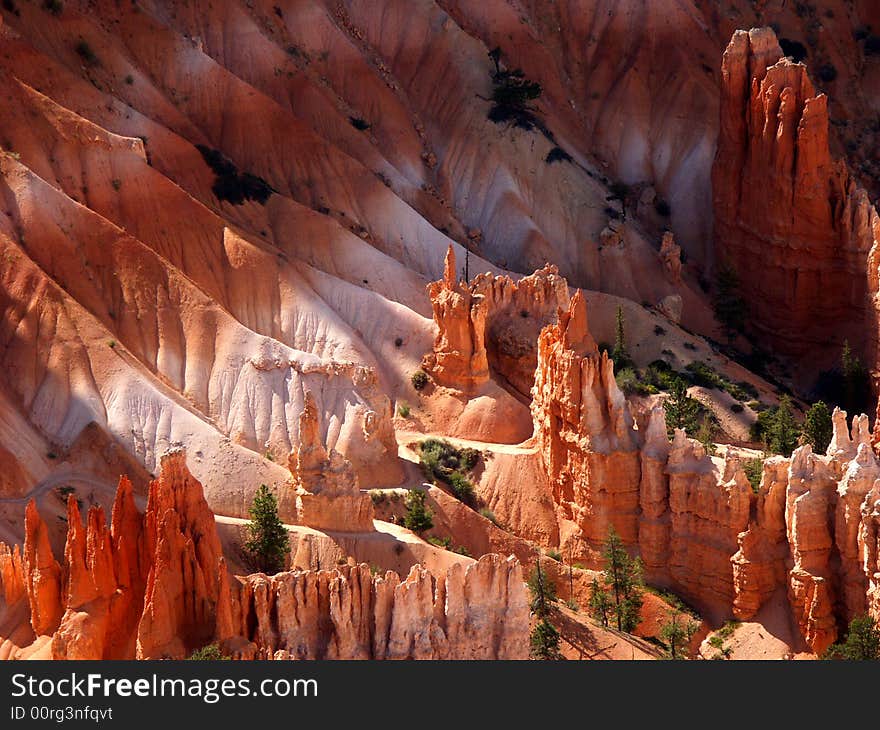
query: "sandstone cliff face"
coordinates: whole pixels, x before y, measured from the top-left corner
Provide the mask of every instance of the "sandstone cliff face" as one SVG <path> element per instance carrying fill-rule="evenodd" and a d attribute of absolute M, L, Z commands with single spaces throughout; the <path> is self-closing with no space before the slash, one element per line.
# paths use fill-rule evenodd
<path fill-rule="evenodd" d="M 710 607 L 729 606 L 734 597 L 731 555 L 736 552 L 738 534 L 747 528 L 750 513 L 751 487 L 736 458 L 731 458 L 720 464 L 708 457 L 700 444 L 677 429 L 666 467 L 669 478 L 669 506 L 671 517 L 669 575 L 686 596 L 696 597 Z"/>
<path fill-rule="evenodd" d="M 27 591 L 31 626 L 37 636 L 50 634 L 52 659 L 81 659 L 179 658 L 215 637 L 218 614 L 230 615 L 229 605 L 217 610 L 222 597 L 220 576 L 226 572 L 212 514 L 204 498 L 201 484 L 188 472 L 184 450 L 176 450 L 163 456 L 159 476 L 150 484 L 147 511 L 141 515 L 135 505 L 131 484 L 125 477 L 121 478 L 109 526 L 100 507 L 91 507 L 84 524 L 74 495 L 68 497 L 68 530 L 62 569 L 53 557 L 45 525 L 32 500 L 27 507 L 24 561 L 17 560 L 18 550 L 0 549 L 6 605 L 12 604 L 21 585 Z"/>
<path fill-rule="evenodd" d="M 296 571 L 268 577 L 260 574 L 239 578 L 234 622 L 238 636 L 252 636 L 252 643 L 238 649 L 240 656 L 283 659 L 525 659 L 528 655 L 528 600 L 521 569 L 516 559 L 489 555 L 466 567 L 456 564 L 438 578 L 416 565 L 402 582 L 395 572 L 373 577 L 367 565 L 346 566 L 330 571 Z"/>
<path fill-rule="evenodd" d="M 311 393 L 307 393 L 299 422 L 300 443 L 290 457 L 290 467 L 293 485 L 296 491 L 294 511 L 290 509 L 291 495 L 285 493 L 279 500 L 279 513 L 282 519 L 323 530 L 350 532 L 373 532 L 374 511 L 371 499 L 367 494 L 360 491 L 358 478 L 350 462 L 333 448 L 327 451 L 321 440 L 317 410 Z"/>
<path fill-rule="evenodd" d="M 568 309 L 570 296 L 566 280 L 560 276 L 556 267 L 549 264 L 529 275 L 516 280 L 507 275 L 480 273 L 467 282 L 462 280 L 457 270 L 454 250 L 450 247 L 447 254 L 444 278 L 429 285 L 428 290 L 438 331 L 433 350 L 425 359 L 424 365 L 438 383 L 469 392 L 488 381 L 490 369 L 495 377 L 499 377 L 525 399 L 530 395 L 537 364 L 537 339 L 543 327 L 556 321 L 558 311 Z"/>
<path fill-rule="evenodd" d="M 750 619 L 779 588 L 786 588 L 793 616 L 808 647 L 819 654 L 837 639 L 839 627 L 872 607 L 876 565 L 876 529 L 873 516 L 875 492 L 880 466 L 870 446 L 865 418 L 854 418 L 850 435 L 845 412 L 836 410 L 833 417 L 834 435 L 825 455 L 814 454 L 808 445 L 797 448 L 790 459 L 775 457 L 765 460 L 762 480 L 748 529 L 739 535 L 739 551 L 732 557 L 735 594 L 732 611 L 741 619 Z"/>
<path fill-rule="evenodd" d="M 439 384 L 469 392 L 489 381 L 489 368 L 485 344 L 487 307 L 484 296 L 472 292 L 469 286 L 462 282 L 456 267 L 454 248 L 450 246 L 446 255 L 443 279 L 428 285 L 428 295 L 432 304 L 434 320 L 438 330 L 433 349 L 425 358 L 423 366 Z"/>
<path fill-rule="evenodd" d="M 530 396 L 537 364 L 537 341 L 542 328 L 557 321 L 558 310 L 567 310 L 570 298 L 568 284 L 554 265 L 547 265 L 528 276 L 515 280 L 508 276 L 496 276 L 484 273 L 477 275 L 471 283 L 471 290 L 484 298 L 487 304 L 486 333 L 486 346 L 489 363 L 494 375 L 499 376 L 525 398 Z"/>
<path fill-rule="evenodd" d="M 866 330 L 876 342 L 875 307 L 871 299 L 877 292 L 876 256 L 873 252 L 880 232 L 877 215 L 865 192 L 851 179 L 844 163 L 832 159 L 829 149 L 827 96 L 816 92 L 804 66 L 783 57 L 772 29 L 737 30 L 723 55 L 720 127 L 717 152 L 712 172 L 716 265 L 731 265 L 739 274 L 742 292 L 751 309 L 750 323 L 760 340 L 772 343 L 776 351 L 790 355 L 825 354 L 829 340 L 839 344 L 846 338 L 861 343 Z"/>
<path fill-rule="evenodd" d="M 808 445 L 798 448 L 790 458 L 766 458 L 759 490 L 755 494 L 737 457 L 709 457 L 701 445 L 678 430 L 670 445 L 662 405 L 657 406 L 638 427 L 614 379 L 612 362 L 598 355 L 586 324 L 586 312 L 579 292 L 556 323 L 541 332 L 532 408 L 537 456 L 545 471 L 560 527 L 560 545 L 599 567 L 597 552 L 612 525 L 643 562 L 648 581 L 674 589 L 719 620 L 730 615 L 749 620 L 780 590 L 787 595 L 793 621 L 806 647 L 819 654 L 836 639 L 839 627 L 867 609 L 877 611 L 877 486 L 880 473 L 865 415 L 854 417 L 850 429 L 845 412 L 834 410 L 833 433 L 826 455 L 813 454 Z"/>
<path fill-rule="evenodd" d="M 560 311 L 558 322 L 542 329 L 538 344 L 538 360 L 531 407 L 539 455 L 547 472 L 554 498 L 563 518 L 576 523 L 590 547 L 597 548 L 605 539 L 612 525 L 626 543 L 633 545 L 638 541 L 638 524 L 640 465 L 637 436 L 625 397 L 616 385 L 612 362 L 604 352 L 600 355 L 588 328 L 586 306 L 579 290 L 572 298 L 568 310 Z"/>

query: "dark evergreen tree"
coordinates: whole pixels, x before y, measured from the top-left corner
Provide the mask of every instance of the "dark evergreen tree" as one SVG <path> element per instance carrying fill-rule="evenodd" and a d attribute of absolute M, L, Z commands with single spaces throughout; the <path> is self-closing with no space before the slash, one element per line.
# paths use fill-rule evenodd
<path fill-rule="evenodd" d="M 676 428 L 683 429 L 690 435 L 695 435 L 700 427 L 700 403 L 688 395 L 686 382 L 681 377 L 677 377 L 672 380 L 669 397 L 664 400 L 667 428 L 671 439 Z"/>
<path fill-rule="evenodd" d="M 832 415 L 831 411 L 823 401 L 818 401 L 808 410 L 805 416 L 803 430 L 805 440 L 810 443 L 815 453 L 825 453 L 833 435 Z"/>
<path fill-rule="evenodd" d="M 668 613 L 667 621 L 661 626 L 660 637 L 667 645 L 667 657 L 674 660 L 685 658 L 686 648 L 699 626 L 688 614 L 673 607 Z"/>
<path fill-rule="evenodd" d="M 767 447 L 774 453 L 789 456 L 797 445 L 801 430 L 792 412 L 791 401 L 788 396 L 782 396 L 769 425 L 767 436 Z"/>
<path fill-rule="evenodd" d="M 244 546 L 258 569 L 267 573 L 275 573 L 284 569 L 286 560 L 290 550 L 289 534 L 279 518 L 277 501 L 275 496 L 264 483 L 257 491 L 250 509 L 250 521 L 247 526 L 248 538 Z"/>
<path fill-rule="evenodd" d="M 854 618 L 850 623 L 845 642 L 832 645 L 825 653 L 822 658 L 827 659 L 844 659 L 856 661 L 873 661 L 880 660 L 880 630 L 872 617 L 865 615 Z"/>
<path fill-rule="evenodd" d="M 405 498 L 405 504 L 407 511 L 404 517 L 404 526 L 417 534 L 433 528 L 433 514 L 430 509 L 425 506 L 425 491 L 410 489 Z"/>
<path fill-rule="evenodd" d="M 589 610 L 592 617 L 601 622 L 603 626 L 607 627 L 609 623 L 609 618 L 612 612 L 613 604 L 610 596 L 607 590 L 594 578 L 591 585 L 591 592 L 589 602 Z"/>
<path fill-rule="evenodd" d="M 631 558 L 622 541 L 611 526 L 603 551 L 604 572 L 613 600 L 613 612 L 618 630 L 632 632 L 639 623 L 639 613 L 642 603 L 642 590 L 641 565 L 639 560 Z"/>
<path fill-rule="evenodd" d="M 728 341 L 732 343 L 738 334 L 744 330 L 747 314 L 747 306 L 739 291 L 740 284 L 737 272 L 729 264 L 722 264 L 719 268 L 716 276 L 715 293 L 713 304 L 716 317 L 723 328 Z"/>
<path fill-rule="evenodd" d="M 562 657 L 559 647 L 560 639 L 560 634 L 554 625 L 545 618 L 539 621 L 535 626 L 530 635 L 530 654 L 533 659 L 540 660 L 560 660 Z"/>
<path fill-rule="evenodd" d="M 555 587 L 548 579 L 545 572 L 540 568 L 540 561 L 538 561 L 535 568 L 530 575 L 527 584 L 531 594 L 530 609 L 538 618 L 545 618 L 549 615 L 552 605 L 557 599 Z"/>
<path fill-rule="evenodd" d="M 614 362 L 616 372 L 632 364 L 632 362 L 626 347 L 625 332 L 625 321 L 622 307 L 619 304 L 616 311 L 616 325 L 615 342 L 610 357 Z"/>

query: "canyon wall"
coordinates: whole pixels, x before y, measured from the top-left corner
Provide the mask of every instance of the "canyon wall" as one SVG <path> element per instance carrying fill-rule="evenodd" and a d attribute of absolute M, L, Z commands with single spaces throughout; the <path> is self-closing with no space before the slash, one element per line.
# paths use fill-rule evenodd
<path fill-rule="evenodd" d="M 833 415 L 833 437 L 825 454 L 814 454 L 809 446 L 799 446 L 789 458 L 777 456 L 765 459 L 760 486 L 753 490 L 738 456 L 710 457 L 701 444 L 677 429 L 670 444 L 662 405 L 658 404 L 638 423 L 614 380 L 613 365 L 604 354 L 599 356 L 586 324 L 586 311 L 579 291 L 556 322 L 541 332 L 533 404 L 536 456 L 548 478 L 560 529 L 560 548 L 601 567 L 600 547 L 612 526 L 634 555 L 641 556 L 647 581 L 672 589 L 719 621 L 732 616 L 750 620 L 779 590 L 787 595 L 791 619 L 808 649 L 819 654 L 832 643 L 849 620 L 867 611 L 878 612 L 878 524 L 880 469 L 865 416 L 855 417 L 849 429 L 845 412 L 836 409 Z"/>
<path fill-rule="evenodd" d="M 737 271 L 741 293 L 750 307 L 749 328 L 757 339 L 775 352 L 795 357 L 817 356 L 822 367 L 834 362 L 839 351 L 828 347 L 830 341 L 839 347 L 846 338 L 874 364 L 876 360 L 877 243 L 880 239 L 880 220 L 866 193 L 852 178 L 844 162 L 832 158 L 829 146 L 829 117 L 827 96 L 816 91 L 804 65 L 785 58 L 773 30 L 766 28 L 735 32 L 723 56 L 719 139 L 712 174 L 716 263 Z"/>
<path fill-rule="evenodd" d="M 63 564 L 54 559 L 46 526 L 32 501 L 27 505 L 24 549 L 0 544 L 0 645 L 6 655 L 61 659 L 178 659 L 214 640 L 236 658 L 521 659 L 528 657 L 528 601 L 521 568 L 517 560 L 490 554 L 466 565 L 454 564 L 444 574 L 434 575 L 416 564 L 404 581 L 395 573 L 373 576 L 368 565 L 344 565 L 332 571 L 302 571 L 229 577 L 214 522 L 200 483 L 189 473 L 183 449 L 163 455 L 159 477 L 150 484 L 146 513 L 136 509 L 130 482 L 121 478 L 109 526 L 100 507 L 90 508 L 84 526 L 76 499 L 71 495 L 68 502 L 68 528 Z M 10 621 L 17 616 L 30 623 L 31 633 Z"/>
<path fill-rule="evenodd" d="M 234 620 L 238 635 L 246 635 L 252 626 L 251 643 L 233 650 L 245 658 L 257 657 L 292 659 L 522 659 L 528 658 L 528 602 L 522 572 L 517 559 L 488 554 L 469 566 L 454 565 L 438 578 L 416 564 L 404 580 L 393 572 L 373 576 L 368 565 L 343 566 L 333 571 L 297 571 L 268 576 L 259 574 L 238 578 Z"/>

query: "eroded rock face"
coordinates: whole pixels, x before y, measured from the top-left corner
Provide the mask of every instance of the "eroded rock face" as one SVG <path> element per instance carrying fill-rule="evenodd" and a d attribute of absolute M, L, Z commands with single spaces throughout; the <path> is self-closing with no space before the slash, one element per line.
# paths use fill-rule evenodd
<path fill-rule="evenodd" d="M 682 264 L 681 257 L 681 249 L 675 241 L 674 234 L 670 231 L 666 231 L 663 236 L 659 253 L 659 257 L 668 280 L 673 284 L 680 284 Z"/>
<path fill-rule="evenodd" d="M 469 566 L 453 565 L 446 574 L 436 577 L 416 564 L 402 582 L 396 572 L 374 577 L 368 565 L 344 566 L 331 571 L 294 571 L 269 577 L 258 573 L 238 580 L 235 621 L 238 636 L 252 636 L 252 643 L 240 651 L 250 656 L 285 659 L 525 659 L 528 655 L 528 601 L 519 562 L 488 554 Z"/>
<path fill-rule="evenodd" d="M 548 475 L 554 499 L 563 517 L 576 523 L 590 547 L 599 548 L 612 525 L 626 543 L 633 545 L 638 541 L 640 462 L 637 437 L 625 397 L 616 384 L 612 362 L 604 352 L 600 355 L 588 327 L 586 305 L 579 290 L 572 298 L 568 310 L 559 312 L 558 322 L 542 329 L 538 345 L 538 360 L 531 408 L 539 453 Z"/>
<path fill-rule="evenodd" d="M 752 490 L 737 458 L 729 458 L 720 465 L 706 455 L 703 446 L 678 429 L 675 434 L 666 469 L 669 479 L 669 506 L 671 518 L 669 573 L 674 582 L 689 596 L 695 597 L 711 606 L 729 606 L 734 599 L 733 574 L 731 556 L 737 549 L 737 537 L 748 525 Z"/>
<path fill-rule="evenodd" d="M 333 448 L 327 451 L 321 439 L 317 409 L 312 394 L 307 392 L 303 411 L 299 419 L 300 444 L 291 455 L 289 464 L 296 493 L 294 514 L 290 516 L 289 503 L 293 495 L 281 495 L 279 513 L 284 518 L 321 530 L 352 532 L 364 532 L 373 531 L 374 510 L 369 495 L 360 491 L 358 478 L 350 462 Z"/>
<path fill-rule="evenodd" d="M 443 278 L 428 285 L 428 294 L 432 304 L 434 321 L 438 328 L 432 352 L 424 358 L 423 367 L 439 384 L 464 391 L 471 391 L 489 380 L 489 369 L 485 343 L 487 305 L 484 296 L 472 292 L 470 288 L 461 282 L 457 271 L 454 250 L 450 244 L 446 256 Z"/>
<path fill-rule="evenodd" d="M 537 363 L 537 340 L 543 327 L 556 321 L 558 310 L 567 310 L 570 299 L 568 285 L 555 266 L 547 265 L 528 276 L 515 281 L 508 276 L 478 275 L 471 284 L 471 290 L 485 299 L 488 308 L 487 315 L 486 346 L 489 363 L 494 372 L 502 377 L 525 398 L 529 396 L 533 385 Z"/>
<path fill-rule="evenodd" d="M 865 418 L 853 418 L 852 435 L 848 432 L 846 414 L 836 410 L 833 417 L 834 435 L 826 455 L 815 455 L 807 445 L 796 449 L 791 458 L 775 457 L 766 460 L 752 520 L 747 530 L 739 535 L 739 549 L 732 559 L 734 571 L 734 614 L 740 619 L 751 619 L 776 590 L 785 587 L 801 636 L 812 651 L 820 653 L 836 640 L 839 626 L 873 608 L 876 580 L 876 488 L 880 467 L 870 444 Z"/>
<path fill-rule="evenodd" d="M 749 303 L 754 332 L 763 341 L 771 341 L 776 351 L 795 356 L 826 351 L 829 341 L 840 343 L 846 338 L 861 343 L 866 329 L 876 339 L 875 308 L 869 299 L 877 293 L 876 266 L 869 261 L 869 254 L 876 246 L 880 224 L 866 194 L 850 177 L 844 162 L 832 159 L 829 149 L 827 96 L 815 91 L 804 65 L 785 59 L 772 29 L 766 28 L 735 32 L 723 56 L 719 140 L 713 171 L 715 263 L 729 265 L 739 272 L 742 293 Z"/>
<path fill-rule="evenodd" d="M 369 565 L 347 566 L 331 571 L 296 571 L 269 576 L 258 574 L 230 580 L 211 511 L 205 501 L 201 484 L 188 472 L 184 450 L 176 450 L 162 457 L 160 476 L 150 484 L 146 513 L 137 512 L 129 480 L 121 479 L 109 527 L 99 506 L 91 508 L 83 525 L 79 507 L 72 495 L 68 502 L 68 529 L 63 568 L 55 561 L 48 540 L 48 532 L 33 503 L 28 506 L 25 554 L 0 542 L 0 608 L 15 606 L 27 598 L 34 635 L 50 635 L 52 659 L 133 659 L 184 658 L 194 649 L 216 640 L 236 658 L 372 658 L 525 659 L 528 654 L 529 608 L 521 569 L 517 560 L 490 554 L 467 566 L 454 563 L 444 575 L 433 575 L 416 564 L 403 582 L 395 572 L 373 577 Z M 305 475 L 313 457 L 317 451 L 304 448 L 301 458 Z"/>
<path fill-rule="evenodd" d="M 27 508 L 24 560 L 18 559 L 18 549 L 0 548 L 0 566 L 6 603 L 10 604 L 22 588 L 28 595 L 31 625 L 36 636 L 51 634 L 51 657 L 58 659 L 178 658 L 215 637 L 218 615 L 229 616 L 230 606 L 218 608 L 225 567 L 212 513 L 205 500 L 201 484 L 188 472 L 184 450 L 175 450 L 162 457 L 159 477 L 150 484 L 147 511 L 141 515 L 135 506 L 131 484 L 124 476 L 120 481 L 109 526 L 101 507 L 90 508 L 84 525 L 79 506 L 72 494 L 68 501 L 68 526 L 63 568 L 55 561 L 48 539 L 48 531 L 33 502 Z"/>
<path fill-rule="evenodd" d="M 36 635 L 51 634 L 57 627 L 61 617 L 62 596 L 61 569 L 52 552 L 47 527 L 39 515 L 35 502 L 31 500 L 27 505 L 25 517 L 24 568 L 25 585 L 30 606 L 31 624 Z"/>
<path fill-rule="evenodd" d="M 556 320 L 558 310 L 567 310 L 570 298 L 567 281 L 560 275 L 556 266 L 547 265 L 528 276 L 515 280 L 508 276 L 481 272 L 466 283 L 458 274 L 454 250 L 450 247 L 447 254 L 443 279 L 430 283 L 428 290 L 438 331 L 433 350 L 424 360 L 423 367 L 442 385 L 469 392 L 489 381 L 489 368 L 524 397 L 528 397 L 532 388 L 537 360 L 537 339 L 542 328 Z"/>

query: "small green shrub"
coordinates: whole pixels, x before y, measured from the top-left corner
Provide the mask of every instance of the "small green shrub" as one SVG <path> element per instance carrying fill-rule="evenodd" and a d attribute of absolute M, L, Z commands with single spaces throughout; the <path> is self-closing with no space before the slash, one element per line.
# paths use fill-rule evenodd
<path fill-rule="evenodd" d="M 551 548 L 547 550 L 547 556 L 554 560 L 558 562 L 562 562 L 562 556 L 559 550 Z"/>
<path fill-rule="evenodd" d="M 489 508 L 484 507 L 479 510 L 480 515 L 492 522 L 496 527 L 499 524 L 497 519 L 493 512 Z"/>
<path fill-rule="evenodd" d="M 222 654 L 217 644 L 210 644 L 192 652 L 187 659 L 197 661 L 209 661 L 228 660 L 228 658 Z"/>
<path fill-rule="evenodd" d="M 440 548 L 449 550 L 451 545 L 451 537 L 443 537 L 431 536 L 427 538 L 427 542 L 435 546 Z"/>
<path fill-rule="evenodd" d="M 377 506 L 383 504 L 386 500 L 386 495 L 382 490 L 378 489 L 371 489 L 369 493 L 372 503 Z"/>
<path fill-rule="evenodd" d="M 405 503 L 407 510 L 404 520 L 404 526 L 414 532 L 419 533 L 423 532 L 433 527 L 433 514 L 430 509 L 425 506 L 425 493 L 419 490 L 409 490 L 405 499 Z"/>
<path fill-rule="evenodd" d="M 429 379 L 427 374 L 422 370 L 418 370 L 411 375 L 411 384 L 416 391 L 421 391 L 428 385 Z"/>
<path fill-rule="evenodd" d="M 763 472 L 763 461 L 758 458 L 745 459 L 742 464 L 744 472 L 748 479 L 755 494 L 758 494 Z"/>
<path fill-rule="evenodd" d="M 738 414 L 744 412 L 744 406 L 740 403 L 733 403 L 730 407 L 731 412 Z"/>
<path fill-rule="evenodd" d="M 545 163 L 550 164 L 557 162 L 571 162 L 573 157 L 559 146 L 554 146 L 548 153 L 545 158 Z"/>
<path fill-rule="evenodd" d="M 411 411 L 411 409 L 409 405 L 405 403 L 398 404 L 397 412 L 400 417 L 405 418 L 409 418 Z"/>
<path fill-rule="evenodd" d="M 457 471 L 453 471 L 449 476 L 449 484 L 453 492 L 454 496 L 462 502 L 471 505 L 475 502 L 475 493 L 473 484 L 462 474 Z"/>
<path fill-rule="evenodd" d="M 77 44 L 75 48 L 77 53 L 86 65 L 94 66 L 99 64 L 99 60 L 92 49 L 88 42 L 82 39 Z"/>

